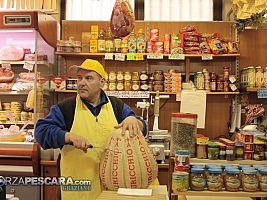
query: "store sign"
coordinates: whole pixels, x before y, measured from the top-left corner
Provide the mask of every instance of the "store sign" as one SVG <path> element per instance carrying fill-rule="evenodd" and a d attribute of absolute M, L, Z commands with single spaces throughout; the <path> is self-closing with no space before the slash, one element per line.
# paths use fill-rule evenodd
<path fill-rule="evenodd" d="M 168 56 L 169 60 L 185 60 L 185 55 L 183 54 L 169 54 L 169 58 Z"/>
<path fill-rule="evenodd" d="M 115 56 L 115 60 L 120 61 L 125 61 L 125 54 L 120 53 L 116 53 Z"/>
<path fill-rule="evenodd" d="M 163 54 L 147 54 L 147 59 L 163 59 Z"/>
<path fill-rule="evenodd" d="M 202 60 L 213 60 L 213 55 L 211 54 L 202 54 Z"/>
<path fill-rule="evenodd" d="M 257 97 L 260 98 L 267 98 L 267 89 L 265 88 L 260 88 L 262 89 L 258 89 L 257 92 Z"/>

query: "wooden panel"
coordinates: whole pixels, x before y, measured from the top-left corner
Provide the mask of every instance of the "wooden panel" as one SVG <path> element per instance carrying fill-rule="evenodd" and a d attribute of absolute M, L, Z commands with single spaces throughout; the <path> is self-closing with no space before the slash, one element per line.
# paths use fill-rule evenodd
<path fill-rule="evenodd" d="M 43 186 L 43 192 L 42 190 L 43 196 L 43 200 L 56 200 L 57 198 L 57 194 L 59 187 L 54 185 L 55 186 Z M 43 164 L 44 164 L 42 168 L 43 168 L 43 172 L 42 173 L 43 177 L 57 177 L 57 166 L 53 166 L 49 164 L 52 164 L 50 163 L 43 162 Z"/>

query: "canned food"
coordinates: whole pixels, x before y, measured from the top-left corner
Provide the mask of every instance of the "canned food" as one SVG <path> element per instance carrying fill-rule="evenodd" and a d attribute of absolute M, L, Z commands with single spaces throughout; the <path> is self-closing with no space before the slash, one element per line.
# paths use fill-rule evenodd
<path fill-rule="evenodd" d="M 152 42 L 150 41 L 148 41 L 146 45 L 147 50 L 146 48 L 147 53 L 152 53 L 153 52 L 152 49 Z"/>
<path fill-rule="evenodd" d="M 159 29 L 151 29 L 150 32 L 150 41 L 154 42 L 158 42 L 159 38 Z"/>

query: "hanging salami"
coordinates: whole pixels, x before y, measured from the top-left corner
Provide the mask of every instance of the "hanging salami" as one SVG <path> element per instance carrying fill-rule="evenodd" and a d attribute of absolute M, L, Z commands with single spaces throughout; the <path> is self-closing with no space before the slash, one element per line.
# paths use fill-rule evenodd
<path fill-rule="evenodd" d="M 129 2 L 129 0 L 116 0 L 112 13 L 110 23 L 110 28 L 113 34 L 118 37 L 124 37 L 128 35 L 133 31 L 135 24 L 135 17 L 131 6 Z"/>

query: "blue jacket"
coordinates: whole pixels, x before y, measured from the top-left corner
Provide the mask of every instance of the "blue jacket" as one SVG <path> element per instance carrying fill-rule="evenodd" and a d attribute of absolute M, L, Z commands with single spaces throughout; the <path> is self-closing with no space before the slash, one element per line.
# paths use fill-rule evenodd
<path fill-rule="evenodd" d="M 53 105 L 50 109 L 50 111 L 48 115 L 43 119 L 39 119 L 36 125 L 35 130 L 35 137 L 36 139 L 43 149 L 56 148 L 62 148 L 65 143 L 65 135 L 67 131 L 67 126 L 66 126 L 64 117 L 59 107 L 59 105 Z M 83 102 L 88 108 L 91 111 L 93 115 L 97 116 L 100 112 L 102 105 L 106 104 L 108 101 L 107 97 L 103 91 L 102 90 L 99 104 L 95 107 L 87 101 L 83 99 L 82 100 Z M 145 135 L 147 131 L 147 127 L 145 121 L 135 114 L 131 108 L 126 104 L 124 102 L 122 110 L 122 120 L 129 116 L 133 116 L 142 121 L 144 127 L 143 132 L 144 136 Z"/>

